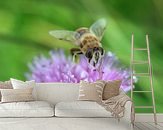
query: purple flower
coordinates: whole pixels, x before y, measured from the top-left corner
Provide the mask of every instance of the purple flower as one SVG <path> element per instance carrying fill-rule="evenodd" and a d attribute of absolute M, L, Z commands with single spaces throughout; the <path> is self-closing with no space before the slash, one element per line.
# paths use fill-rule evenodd
<path fill-rule="evenodd" d="M 34 79 L 37 82 L 60 82 L 75 83 L 79 83 L 81 79 L 87 81 L 91 82 L 95 81 L 101 77 L 101 79 L 106 80 L 122 80 L 122 84 L 121 87 L 124 91 L 128 92 L 131 88 L 130 77 L 130 70 L 127 68 L 121 66 L 123 65 L 120 65 L 119 61 L 115 55 L 113 53 L 109 52 L 106 53 L 102 61 L 101 67 L 100 71 L 99 69 L 95 70 L 92 66 L 88 64 L 87 59 L 83 56 L 82 56 L 78 59 L 80 59 L 78 63 L 73 62 L 71 57 L 70 56 L 66 57 L 63 50 L 57 50 L 53 51 L 50 51 L 50 57 L 48 57 L 48 58 L 43 55 L 38 56 L 33 59 L 33 62 L 28 65 L 30 70 L 30 72 L 25 74 L 28 80 Z M 136 80 L 137 79 L 133 80 L 136 81 Z"/>

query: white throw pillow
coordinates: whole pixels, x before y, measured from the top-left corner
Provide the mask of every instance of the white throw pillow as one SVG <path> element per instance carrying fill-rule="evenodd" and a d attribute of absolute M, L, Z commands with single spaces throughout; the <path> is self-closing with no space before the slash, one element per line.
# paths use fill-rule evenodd
<path fill-rule="evenodd" d="M 10 79 L 14 90 L 15 89 L 26 89 L 28 87 L 34 88 L 35 86 L 35 81 L 34 80 L 28 81 L 23 82 L 25 81 L 23 81 L 11 78 L 12 79 Z"/>
<path fill-rule="evenodd" d="M 33 90 L 32 94 L 35 100 L 37 100 L 37 96 L 36 87 L 35 88 L 36 84 L 34 80 L 28 81 L 23 81 L 11 78 L 10 78 L 12 86 L 13 86 L 13 89 L 22 89 L 33 88 Z"/>

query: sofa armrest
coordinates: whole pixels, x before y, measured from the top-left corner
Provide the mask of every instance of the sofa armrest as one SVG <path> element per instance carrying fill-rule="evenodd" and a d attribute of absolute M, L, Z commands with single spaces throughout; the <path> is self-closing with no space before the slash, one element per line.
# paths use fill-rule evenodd
<path fill-rule="evenodd" d="M 126 122 L 131 122 L 131 117 L 132 117 L 131 113 L 132 115 L 132 110 L 131 112 L 132 108 L 132 102 L 131 101 L 127 101 L 125 105 L 124 117 L 121 119 L 128 121 Z"/>
<path fill-rule="evenodd" d="M 132 117 L 132 102 L 131 101 L 127 101 L 125 105 L 124 117 L 120 119 L 119 124 L 120 126 L 120 124 L 124 126 L 124 124 L 126 128 L 133 130 Z"/>

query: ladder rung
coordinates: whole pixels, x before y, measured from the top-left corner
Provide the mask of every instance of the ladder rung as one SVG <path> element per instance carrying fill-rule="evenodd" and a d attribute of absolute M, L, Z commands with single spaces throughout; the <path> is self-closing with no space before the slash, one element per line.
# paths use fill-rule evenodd
<path fill-rule="evenodd" d="M 146 61 L 134 61 L 131 63 L 136 64 L 148 64 L 150 62 Z"/>
<path fill-rule="evenodd" d="M 134 48 L 134 50 L 147 50 L 147 48 Z"/>
<path fill-rule="evenodd" d="M 148 93 L 153 91 L 134 91 L 132 92 L 141 93 Z"/>
<path fill-rule="evenodd" d="M 134 73 L 133 76 L 150 76 L 149 73 Z"/>
<path fill-rule="evenodd" d="M 153 106 L 135 106 L 135 108 L 153 108 Z"/>

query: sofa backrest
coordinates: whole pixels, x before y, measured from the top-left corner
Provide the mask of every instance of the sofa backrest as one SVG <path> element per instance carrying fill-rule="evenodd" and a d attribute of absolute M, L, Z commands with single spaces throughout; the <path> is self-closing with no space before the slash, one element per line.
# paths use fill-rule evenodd
<path fill-rule="evenodd" d="M 36 89 L 37 96 L 37 100 L 42 100 L 47 101 L 55 105 L 57 103 L 61 101 L 73 101 L 78 99 L 79 88 L 79 84 L 75 83 L 37 83 L 36 86 L 35 91 Z"/>

